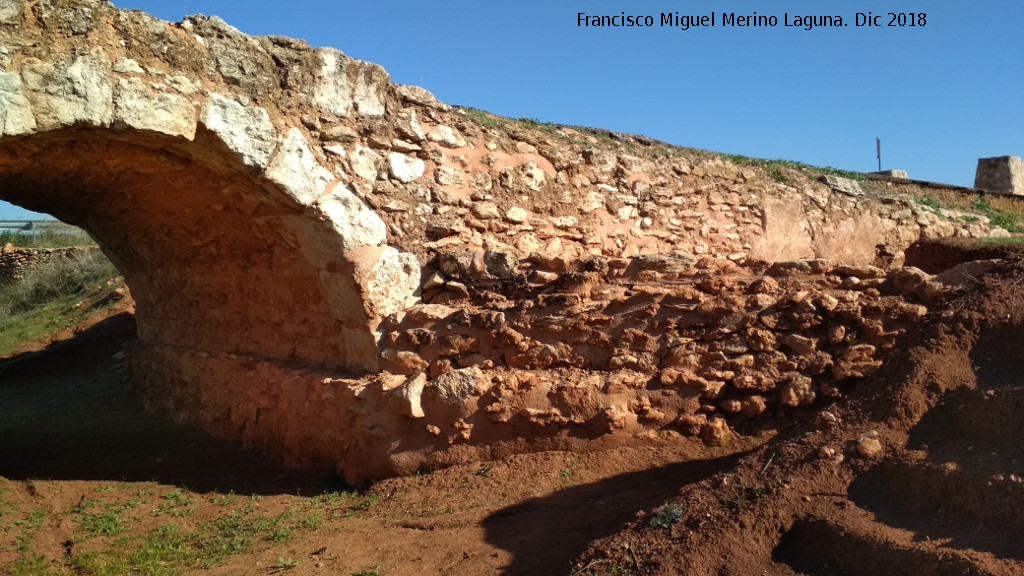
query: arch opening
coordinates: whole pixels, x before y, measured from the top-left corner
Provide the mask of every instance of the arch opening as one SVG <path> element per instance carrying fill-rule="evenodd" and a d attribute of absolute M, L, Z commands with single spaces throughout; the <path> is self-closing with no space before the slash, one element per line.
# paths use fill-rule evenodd
<path fill-rule="evenodd" d="M 302 209 L 273 198 L 262 183 L 220 151 L 203 146 L 201 133 L 187 150 L 177 141 L 154 134 L 120 133 L 84 128 L 72 128 L 9 140 L 0 145 L 0 187 L 6 200 L 28 209 L 47 213 L 89 231 L 123 274 L 137 302 L 140 346 L 174 349 L 192 353 L 244 355 L 277 363 L 340 370 L 374 369 L 364 358 L 353 359 L 346 341 L 359 319 L 360 298 L 353 288 L 349 309 L 336 309 L 337 288 L 325 292 L 321 270 L 296 252 L 315 250 L 330 252 L 331 246 L 317 246 L 330 238 L 298 237 L 288 220 L 303 219 Z M 343 267 L 339 249 L 338 258 L 335 269 Z"/>

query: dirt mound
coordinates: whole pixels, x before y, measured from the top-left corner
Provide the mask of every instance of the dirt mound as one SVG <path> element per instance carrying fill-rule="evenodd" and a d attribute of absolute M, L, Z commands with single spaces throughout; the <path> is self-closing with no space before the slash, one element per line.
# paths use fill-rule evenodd
<path fill-rule="evenodd" d="M 933 274 L 937 274 L 961 264 L 973 261 L 1010 258 L 1024 253 L 1024 243 L 993 239 L 942 238 L 920 240 L 910 245 L 905 251 L 906 265 L 916 267 Z"/>
<path fill-rule="evenodd" d="M 1024 304 L 1018 287 L 1023 279 L 1019 258 L 1002 263 L 969 291 L 938 306 L 915 331 L 898 361 L 889 364 L 842 401 L 778 436 L 730 469 L 689 487 L 620 534 L 597 542 L 578 560 L 576 574 L 943 574 L 1019 575 L 1024 568 L 1024 545 L 1018 536 L 1024 525 L 1024 451 L 1021 447 L 1024 396 L 1015 352 L 1021 348 Z"/>

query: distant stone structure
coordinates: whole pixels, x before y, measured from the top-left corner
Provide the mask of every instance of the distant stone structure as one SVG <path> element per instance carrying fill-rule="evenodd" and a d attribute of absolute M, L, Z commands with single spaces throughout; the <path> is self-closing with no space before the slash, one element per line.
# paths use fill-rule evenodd
<path fill-rule="evenodd" d="M 871 174 L 896 178 L 908 179 L 907 171 L 902 170 L 886 170 L 873 172 Z"/>
<path fill-rule="evenodd" d="M 978 160 L 975 183 L 975 187 L 994 193 L 1012 195 L 1024 195 L 1024 163 L 1020 157 L 1008 156 L 984 158 Z"/>
<path fill-rule="evenodd" d="M 80 257 L 98 249 L 98 247 L 70 247 L 49 249 L 45 248 L 22 248 L 7 244 L 0 248 L 0 286 L 4 283 L 22 278 L 27 269 L 37 264 L 57 259 Z"/>

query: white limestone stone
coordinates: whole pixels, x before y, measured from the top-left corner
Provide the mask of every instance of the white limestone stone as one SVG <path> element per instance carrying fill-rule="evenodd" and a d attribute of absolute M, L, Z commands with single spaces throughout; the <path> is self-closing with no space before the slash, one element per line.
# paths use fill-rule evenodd
<path fill-rule="evenodd" d="M 348 117 L 352 115 L 367 116 L 382 116 L 385 112 L 385 95 L 389 77 L 387 73 L 379 66 L 350 58 L 338 50 L 326 48 L 316 50 L 321 63 L 309 95 L 312 104 L 340 117 Z"/>
<path fill-rule="evenodd" d="M 279 186 L 302 206 L 309 206 L 318 200 L 328 184 L 335 180 L 334 175 L 320 164 L 300 130 L 296 128 L 292 128 L 269 163 L 265 175 Z"/>
<path fill-rule="evenodd" d="M 114 125 L 159 132 L 174 136 L 181 136 L 189 140 L 194 139 L 198 118 L 197 110 L 191 100 L 176 94 L 152 92 L 144 86 L 139 78 L 118 78 L 115 96 Z"/>
<path fill-rule="evenodd" d="M 206 128 L 214 132 L 231 150 L 235 152 L 246 166 L 262 169 L 266 166 L 276 145 L 276 132 L 267 112 L 263 108 L 255 107 L 248 108 L 215 92 L 206 100 L 200 120 Z"/>
<path fill-rule="evenodd" d="M 425 165 L 424 161 L 417 158 L 412 158 L 401 153 L 393 152 L 388 155 L 389 173 L 396 179 L 404 183 L 410 183 L 422 177 L 425 171 Z"/>
<path fill-rule="evenodd" d="M 16 73 L 0 73 L 0 132 L 4 135 L 16 135 L 28 133 L 35 129 L 36 125 L 29 100 L 25 96 L 21 79 Z"/>
<path fill-rule="evenodd" d="M 101 52 L 80 56 L 68 65 L 66 61 L 45 62 L 29 58 L 22 66 L 22 80 L 26 89 L 26 95 L 31 103 L 37 127 L 43 130 L 75 125 L 109 126 L 113 116 L 113 86 L 109 63 Z"/>
<path fill-rule="evenodd" d="M 382 244 L 387 238 L 386 226 L 382 219 L 368 207 L 344 185 L 339 184 L 334 189 L 331 194 L 320 201 L 319 208 L 327 218 L 331 226 L 340 236 L 342 250 L 350 250 L 363 246 L 376 246 Z"/>

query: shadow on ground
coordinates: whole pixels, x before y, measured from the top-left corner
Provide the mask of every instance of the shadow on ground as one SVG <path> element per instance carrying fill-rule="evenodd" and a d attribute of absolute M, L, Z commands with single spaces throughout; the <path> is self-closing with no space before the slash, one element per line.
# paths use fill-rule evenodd
<path fill-rule="evenodd" d="M 594 541 L 618 533 L 631 521 L 648 521 L 637 517 L 637 512 L 653 510 L 676 496 L 684 485 L 698 482 L 716 473 L 734 468 L 746 452 L 716 459 L 688 461 L 621 475 L 590 484 L 572 487 L 544 497 L 535 498 L 495 512 L 483 521 L 486 542 L 513 553 L 515 560 L 502 574 L 509 576 L 565 575 L 572 572 L 571 563 Z"/>
<path fill-rule="evenodd" d="M 240 450 L 236 445 L 211 438 L 202 432 L 145 413 L 122 386 L 114 356 L 125 343 L 135 338 L 135 322 L 132 314 L 123 313 L 103 321 L 65 341 L 55 343 L 41 351 L 0 360 L 0 475 L 10 479 L 150 481 L 181 486 L 197 492 L 232 491 L 241 494 L 311 494 L 339 487 L 325 484 L 321 475 L 288 470 L 262 456 Z"/>

